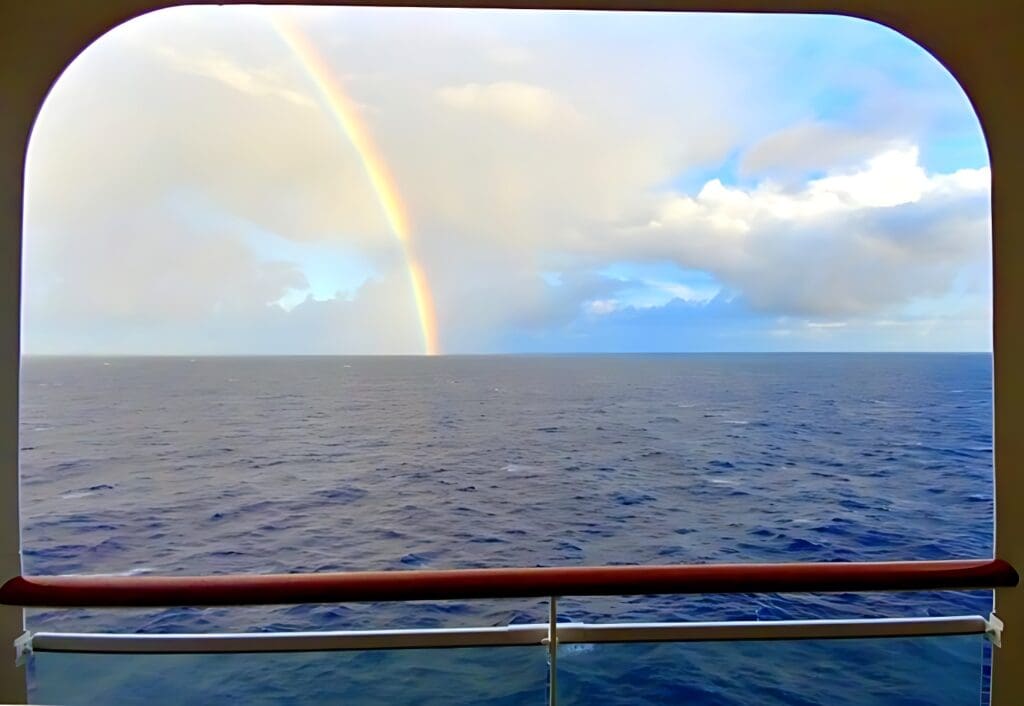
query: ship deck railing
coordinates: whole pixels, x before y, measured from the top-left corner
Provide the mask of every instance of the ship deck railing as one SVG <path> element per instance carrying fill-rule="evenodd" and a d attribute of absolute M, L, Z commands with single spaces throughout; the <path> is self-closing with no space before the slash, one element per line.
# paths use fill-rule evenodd
<path fill-rule="evenodd" d="M 149 654 L 302 652 L 545 645 L 549 654 L 549 703 L 556 704 L 558 645 L 604 643 L 879 638 L 894 638 L 980 634 L 997 646 L 1004 626 L 995 614 L 885 618 L 703 622 L 559 623 L 559 597 L 760 593 L 845 593 L 993 589 L 1018 585 L 1018 573 L 1008 562 L 998 559 L 940 561 L 510 568 L 293 574 L 181 576 L 18 576 L 0 586 L 0 603 L 33 608 L 130 608 L 236 606 L 509 598 L 547 598 L 549 603 L 548 622 L 491 627 L 386 630 L 167 634 L 26 632 L 15 644 L 19 660 L 35 652 Z"/>

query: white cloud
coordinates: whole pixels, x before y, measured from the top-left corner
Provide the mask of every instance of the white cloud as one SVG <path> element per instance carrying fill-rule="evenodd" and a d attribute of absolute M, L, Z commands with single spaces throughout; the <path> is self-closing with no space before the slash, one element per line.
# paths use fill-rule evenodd
<path fill-rule="evenodd" d="M 711 180 L 695 197 L 671 193 L 652 203 L 653 216 L 641 219 L 647 225 L 607 232 L 605 243 L 611 258 L 621 253 L 671 260 L 682 267 L 705 270 L 764 310 L 788 314 L 835 315 L 863 315 L 893 309 L 922 296 L 937 296 L 947 291 L 963 266 L 987 262 L 990 234 L 988 211 L 989 169 L 962 170 L 950 175 L 930 175 L 919 165 L 917 148 L 903 147 L 877 154 L 860 167 L 812 180 L 797 190 L 787 190 L 768 180 L 750 188 L 724 186 L 719 180 Z"/>
<path fill-rule="evenodd" d="M 673 195 L 664 200 L 653 222 L 659 227 L 702 220 L 722 231 L 748 234 L 755 223 L 766 220 L 803 222 L 830 215 L 834 216 L 919 202 L 926 196 L 945 195 L 955 197 L 986 196 L 991 178 L 989 168 L 961 170 L 949 175 L 928 175 L 919 163 L 917 146 L 906 146 L 887 150 L 873 156 L 857 167 L 812 180 L 798 190 L 788 190 L 768 179 L 751 189 L 724 186 L 719 179 L 710 180 L 695 198 L 684 195 Z"/>
<path fill-rule="evenodd" d="M 581 118 L 569 102 L 546 88 L 520 82 L 497 82 L 487 84 L 471 83 L 455 86 L 444 86 L 437 92 L 441 101 L 452 108 L 478 112 L 485 116 L 509 122 L 521 127 L 536 129 L 555 127 L 562 129 L 575 127 Z"/>
<path fill-rule="evenodd" d="M 316 102 L 306 95 L 288 86 L 279 73 L 267 70 L 249 69 L 242 66 L 227 57 L 211 51 L 195 53 L 187 53 L 169 46 L 154 46 L 154 51 L 176 69 L 219 82 L 240 92 L 254 96 L 268 96 L 280 98 L 296 104 L 316 108 Z"/>
<path fill-rule="evenodd" d="M 811 210 L 821 213 L 833 210 L 887 207 L 916 202 L 934 185 L 918 162 L 918 151 L 915 146 L 899 149 L 891 149 L 871 157 L 863 168 L 847 173 L 826 177 L 812 181 L 807 189 Z"/>
<path fill-rule="evenodd" d="M 606 315 L 618 311 L 621 307 L 621 303 L 613 299 L 601 299 L 591 301 L 586 304 L 586 308 L 589 313 L 596 315 Z"/>

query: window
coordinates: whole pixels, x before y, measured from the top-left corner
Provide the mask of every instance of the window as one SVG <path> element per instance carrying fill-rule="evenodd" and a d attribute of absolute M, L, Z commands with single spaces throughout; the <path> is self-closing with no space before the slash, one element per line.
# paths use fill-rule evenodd
<path fill-rule="evenodd" d="M 225 573 L 509 566 L 964 558 L 992 552 L 989 170 L 978 122 L 952 78 L 919 47 L 879 26 L 837 17 L 680 16 L 340 9 L 181 8 L 139 18 L 102 38 L 70 67 L 43 109 L 32 142 L 27 183 L 22 448 L 27 573 Z M 543 615 L 542 601 L 493 604 L 154 612 L 143 615 L 36 613 L 33 625 L 74 629 L 223 629 L 502 624 Z M 988 593 L 926 596 L 579 599 L 562 604 L 574 619 L 756 619 L 987 611 Z"/>

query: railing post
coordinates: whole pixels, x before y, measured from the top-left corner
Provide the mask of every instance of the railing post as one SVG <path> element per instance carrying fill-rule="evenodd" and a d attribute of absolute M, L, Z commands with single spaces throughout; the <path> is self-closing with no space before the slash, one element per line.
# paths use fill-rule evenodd
<path fill-rule="evenodd" d="M 549 654 L 549 691 L 548 700 L 549 706 L 557 706 L 557 665 L 558 643 L 557 612 L 557 597 L 553 595 L 550 599 L 549 612 L 549 622 L 547 643 Z"/>

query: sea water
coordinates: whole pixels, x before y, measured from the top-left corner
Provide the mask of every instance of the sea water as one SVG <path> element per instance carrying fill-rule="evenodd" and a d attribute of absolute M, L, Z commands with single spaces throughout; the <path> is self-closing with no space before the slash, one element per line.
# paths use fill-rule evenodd
<path fill-rule="evenodd" d="M 692 355 L 187 358 L 26 358 L 22 364 L 21 466 L 24 569 L 31 574 L 165 575 L 732 562 L 932 560 L 992 555 L 992 366 L 988 354 L 738 354 Z M 32 686 L 37 698 L 87 703 L 102 699 L 125 703 L 266 702 L 544 703 L 544 650 L 539 647 L 457 652 L 195 657 L 40 655 Z M 942 637 L 937 649 L 926 639 L 842 646 L 744 644 L 564 647 L 566 699 L 574 703 L 933 703 L 936 699 L 911 692 L 933 687 L 948 703 L 978 702 L 979 645 Z M 31 611 L 28 626 L 35 630 L 148 632 L 308 630 L 505 625 L 546 620 L 546 601 L 526 599 L 202 609 Z M 988 614 L 991 592 L 563 598 L 560 619 L 577 621 L 750 620 Z M 815 665 L 854 676 L 840 694 L 801 673 Z"/>

